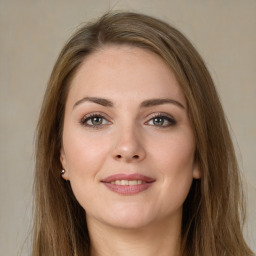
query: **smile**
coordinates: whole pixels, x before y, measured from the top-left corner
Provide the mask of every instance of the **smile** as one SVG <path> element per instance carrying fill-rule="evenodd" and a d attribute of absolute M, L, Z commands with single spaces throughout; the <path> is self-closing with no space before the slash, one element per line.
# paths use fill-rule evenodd
<path fill-rule="evenodd" d="M 108 189 L 119 194 L 124 195 L 130 195 L 137 194 L 146 190 L 150 187 L 152 186 L 155 181 L 154 179 L 140 174 L 132 174 L 128 175 L 124 174 L 117 174 L 109 176 L 101 181 Z"/>
<path fill-rule="evenodd" d="M 147 183 L 145 181 L 139 180 L 117 180 L 115 181 L 111 181 L 111 184 L 122 185 L 135 185 Z"/>

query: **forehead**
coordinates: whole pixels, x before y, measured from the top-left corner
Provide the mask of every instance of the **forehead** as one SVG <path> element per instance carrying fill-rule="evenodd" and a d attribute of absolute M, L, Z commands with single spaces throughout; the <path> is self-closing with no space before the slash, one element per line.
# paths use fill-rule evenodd
<path fill-rule="evenodd" d="M 106 97 L 116 101 L 123 101 L 135 98 L 142 101 L 149 98 L 164 97 L 171 97 L 181 101 L 186 104 L 184 96 L 174 74 L 168 65 L 164 62 L 160 56 L 148 50 L 130 46 L 122 45 L 120 46 L 112 45 L 103 47 L 96 52 L 86 57 L 82 64 L 76 73 L 71 83 L 70 93 L 69 91 L 68 101 L 73 101 L 86 96 L 93 96 Z"/>

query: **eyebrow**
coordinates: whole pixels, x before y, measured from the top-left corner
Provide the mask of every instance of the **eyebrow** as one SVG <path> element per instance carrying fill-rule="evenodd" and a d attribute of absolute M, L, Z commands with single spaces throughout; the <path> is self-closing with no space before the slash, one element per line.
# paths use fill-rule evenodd
<path fill-rule="evenodd" d="M 85 97 L 81 99 L 74 104 L 73 109 L 77 106 L 85 102 L 91 102 L 101 105 L 105 107 L 113 107 L 114 105 L 110 100 L 102 98 L 94 97 Z"/>
<path fill-rule="evenodd" d="M 178 101 L 172 99 L 166 98 L 157 98 L 155 99 L 150 99 L 143 101 L 140 105 L 141 108 L 151 107 L 154 106 L 166 104 L 173 104 L 183 109 L 185 109 L 184 105 Z M 101 105 L 105 107 L 114 107 L 114 106 L 113 102 L 109 100 L 104 98 L 94 97 L 84 97 L 76 102 L 73 107 L 73 109 L 77 106 L 85 102 L 92 102 Z"/>
<path fill-rule="evenodd" d="M 143 101 L 140 105 L 140 107 L 149 107 L 158 105 L 169 104 L 173 104 L 183 109 L 185 109 L 184 105 L 178 101 L 172 99 L 166 98 L 157 98 L 155 99 L 151 99 Z"/>

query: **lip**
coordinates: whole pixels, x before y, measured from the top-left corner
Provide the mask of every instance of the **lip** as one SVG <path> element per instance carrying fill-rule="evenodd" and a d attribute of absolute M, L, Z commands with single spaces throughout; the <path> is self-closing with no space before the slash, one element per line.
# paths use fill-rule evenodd
<path fill-rule="evenodd" d="M 129 174 L 125 174 L 122 173 L 113 175 L 107 177 L 102 180 L 100 182 L 109 183 L 113 181 L 120 180 L 129 180 L 127 181 L 136 180 L 141 180 L 147 183 L 153 182 L 156 181 L 152 178 L 138 173 Z"/>
<path fill-rule="evenodd" d="M 106 186 L 106 187 L 112 191 L 122 195 L 132 195 L 137 194 L 144 191 L 150 187 L 152 186 L 155 181 L 153 178 L 136 173 L 127 175 L 128 174 L 123 174 L 122 173 L 113 175 L 107 177 L 100 181 Z M 136 180 L 141 180 L 145 183 L 134 185 L 122 185 L 112 184 L 110 183 L 117 180 L 129 180 L 127 181 Z"/>

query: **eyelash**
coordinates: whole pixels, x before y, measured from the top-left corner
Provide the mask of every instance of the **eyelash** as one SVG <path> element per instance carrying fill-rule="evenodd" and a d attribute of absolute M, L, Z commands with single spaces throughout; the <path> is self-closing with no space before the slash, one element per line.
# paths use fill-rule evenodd
<path fill-rule="evenodd" d="M 87 124 L 88 121 L 91 120 L 96 117 L 99 118 L 107 120 L 105 116 L 99 113 L 91 113 L 93 114 L 89 114 L 83 117 L 80 122 L 81 124 L 82 125 L 90 128 L 94 128 L 98 129 L 102 128 L 103 125 L 107 125 L 106 124 L 92 125 Z M 177 123 L 174 118 L 168 115 L 161 113 L 156 113 L 158 114 L 154 114 L 147 123 L 148 123 L 153 120 L 157 118 L 160 118 L 169 123 L 168 125 L 162 126 L 152 125 L 155 126 L 157 128 L 167 128 L 171 126 L 173 126 Z M 109 125 L 109 123 L 111 122 L 107 121 Z"/>
<path fill-rule="evenodd" d="M 90 120 L 91 120 L 96 117 L 99 118 L 101 118 L 107 120 L 105 116 L 99 113 L 92 113 L 90 114 L 89 114 L 83 117 L 80 122 L 82 125 L 90 128 L 94 128 L 99 129 L 103 127 L 101 126 L 105 124 L 95 125 L 89 125 L 86 123 Z"/>
<path fill-rule="evenodd" d="M 173 126 L 177 123 L 175 119 L 171 116 L 163 113 L 157 113 L 153 115 L 147 123 L 150 123 L 148 122 L 157 118 L 160 118 L 166 121 L 167 120 L 169 124 L 164 126 L 160 126 L 154 125 L 155 127 L 160 128 L 167 128 L 171 126 Z"/>

